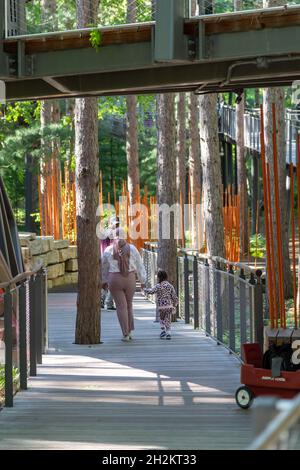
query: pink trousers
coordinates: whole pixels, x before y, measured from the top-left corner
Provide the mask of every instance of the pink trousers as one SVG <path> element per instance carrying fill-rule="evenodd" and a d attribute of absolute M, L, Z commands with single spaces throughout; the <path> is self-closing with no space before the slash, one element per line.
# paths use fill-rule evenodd
<path fill-rule="evenodd" d="M 136 277 L 134 272 L 130 272 L 126 278 L 119 273 L 109 273 L 108 282 L 109 289 L 112 295 L 115 302 L 118 318 L 123 335 L 126 336 L 132 331 L 134 330 L 133 305 L 132 306 L 133 298 L 136 288 Z"/>

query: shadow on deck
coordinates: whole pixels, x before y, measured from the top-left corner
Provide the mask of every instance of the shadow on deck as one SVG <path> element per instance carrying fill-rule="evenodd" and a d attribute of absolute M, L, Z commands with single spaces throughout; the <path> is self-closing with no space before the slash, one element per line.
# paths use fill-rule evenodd
<path fill-rule="evenodd" d="M 115 312 L 103 311 L 102 316 L 102 344 L 92 347 L 73 345 L 76 294 L 49 294 L 49 354 L 43 357 L 43 365 L 38 367 L 38 377 L 30 379 L 28 391 L 18 393 L 15 399 L 15 408 L 5 409 L 0 413 L 0 449 L 232 449 L 244 448 L 251 442 L 251 411 L 240 410 L 234 402 L 234 393 L 239 384 L 239 362 L 222 347 L 181 321 L 173 325 L 172 341 L 159 340 L 159 325 L 153 322 L 155 314 L 154 305 L 137 295 L 135 301 L 135 316 L 136 328 L 134 340 L 130 343 L 120 342 L 121 334 Z"/>

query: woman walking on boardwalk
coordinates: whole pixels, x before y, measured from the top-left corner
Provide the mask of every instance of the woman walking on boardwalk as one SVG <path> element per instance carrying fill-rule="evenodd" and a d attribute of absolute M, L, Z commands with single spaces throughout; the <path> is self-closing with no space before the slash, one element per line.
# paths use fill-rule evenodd
<path fill-rule="evenodd" d="M 115 238 L 112 245 L 106 248 L 103 254 L 102 265 L 102 285 L 105 289 L 109 288 L 115 302 L 117 311 L 118 318 L 123 335 L 122 341 L 130 341 L 132 338 L 132 332 L 134 329 L 133 306 L 133 298 L 136 288 L 136 274 L 143 288 L 146 281 L 146 272 L 140 254 L 134 245 L 130 244 L 121 236 L 120 229 L 117 229 Z"/>

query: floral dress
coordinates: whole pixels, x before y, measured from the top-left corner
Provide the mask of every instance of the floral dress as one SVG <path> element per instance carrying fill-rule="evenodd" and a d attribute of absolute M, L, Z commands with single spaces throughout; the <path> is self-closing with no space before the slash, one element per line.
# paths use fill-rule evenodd
<path fill-rule="evenodd" d="M 152 288 L 144 289 L 145 294 L 155 294 L 157 306 L 160 318 L 160 325 L 163 330 L 169 331 L 171 326 L 172 314 L 174 313 L 175 309 L 178 304 L 178 298 L 175 291 L 174 287 L 167 281 L 163 281 Z"/>

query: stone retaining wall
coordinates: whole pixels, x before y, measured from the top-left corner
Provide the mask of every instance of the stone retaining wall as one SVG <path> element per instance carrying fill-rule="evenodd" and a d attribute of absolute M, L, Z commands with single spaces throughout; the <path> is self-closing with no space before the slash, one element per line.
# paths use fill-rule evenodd
<path fill-rule="evenodd" d="M 54 240 L 54 238 L 50 236 L 44 237 L 37 236 L 33 233 L 20 233 L 19 235 L 25 267 L 27 270 L 31 270 L 37 265 L 41 263 L 47 268 L 48 280 L 48 285 L 49 289 L 60 286 L 72 284 L 77 284 L 78 280 L 78 271 L 77 248 L 76 246 L 70 246 L 68 240 Z"/>

